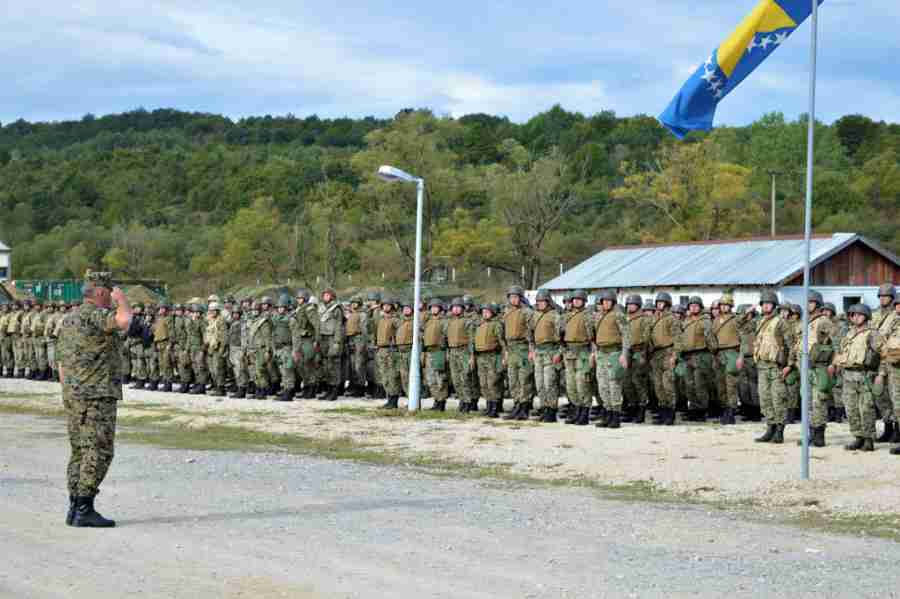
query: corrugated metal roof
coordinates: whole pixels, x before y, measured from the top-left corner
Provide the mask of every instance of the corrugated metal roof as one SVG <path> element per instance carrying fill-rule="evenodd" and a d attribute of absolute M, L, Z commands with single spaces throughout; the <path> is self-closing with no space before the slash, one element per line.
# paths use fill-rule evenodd
<path fill-rule="evenodd" d="M 0 242 L 0 251 L 10 251 L 10 249 L 6 244 L 1 241 Z"/>
<path fill-rule="evenodd" d="M 550 290 L 672 286 L 739 285 L 777 285 L 802 270 L 804 261 L 804 242 L 802 238 L 752 239 L 718 242 L 609 248 L 541 286 Z M 898 258 L 858 235 L 846 233 L 839 233 L 829 236 L 816 236 L 811 241 L 811 256 L 813 265 L 835 254 L 856 241 L 860 241 L 887 258 L 900 265 Z"/>

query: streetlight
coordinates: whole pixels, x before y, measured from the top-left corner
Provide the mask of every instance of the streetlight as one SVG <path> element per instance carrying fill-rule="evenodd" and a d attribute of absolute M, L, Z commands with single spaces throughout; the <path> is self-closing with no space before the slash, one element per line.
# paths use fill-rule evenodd
<path fill-rule="evenodd" d="M 381 179 L 388 182 L 395 182 L 416 183 L 417 187 L 416 245 L 415 258 L 415 281 L 414 286 L 413 341 L 409 368 L 410 374 L 408 411 L 416 411 L 420 409 L 420 381 L 419 358 L 420 349 L 419 342 L 421 282 L 421 246 L 423 215 L 424 179 L 412 175 L 400 169 L 391 166 L 383 165 L 377 170 L 377 176 Z"/>

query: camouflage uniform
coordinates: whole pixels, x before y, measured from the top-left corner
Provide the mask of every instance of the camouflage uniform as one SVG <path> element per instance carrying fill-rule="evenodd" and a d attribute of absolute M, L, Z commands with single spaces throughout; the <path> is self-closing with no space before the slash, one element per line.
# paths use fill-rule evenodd
<path fill-rule="evenodd" d="M 273 354 L 273 336 L 271 316 L 268 312 L 262 312 L 257 316 L 251 319 L 249 324 L 247 349 L 248 359 L 252 361 L 252 373 L 257 391 L 256 395 L 257 399 L 263 399 L 270 393 L 272 384 L 270 364 Z"/>
<path fill-rule="evenodd" d="M 890 334 L 896 323 L 900 318 L 894 309 L 893 305 L 877 309 L 873 312 L 870 326 L 883 338 L 887 338 Z M 878 393 L 874 395 L 875 403 L 882 418 L 885 423 L 891 423 L 891 427 L 895 426 L 896 421 L 894 416 L 895 410 L 900 409 L 900 406 L 895 405 L 892 400 L 889 390 L 890 386 L 889 380 Z"/>
<path fill-rule="evenodd" d="M 631 329 L 627 317 L 619 306 L 614 305 L 610 311 L 600 310 L 594 314 L 596 376 L 599 393 L 598 397 L 601 407 L 616 413 L 621 413 L 623 403 L 622 382 L 625 372 L 619 361 L 620 355 L 628 359 L 631 345 Z"/>
<path fill-rule="evenodd" d="M 884 345 L 882 353 L 881 371 L 884 376 L 884 385 L 891 400 L 894 410 L 895 421 L 900 423 L 900 318 L 896 318 L 884 341 Z"/>
<path fill-rule="evenodd" d="M 743 359 L 743 366 L 738 375 L 738 393 L 744 416 L 755 418 L 760 404 L 758 387 L 759 379 L 756 363 L 754 358 L 756 329 L 758 320 L 753 313 L 745 308 L 745 312 L 739 315 L 738 328 L 741 340 L 740 353 Z"/>
<path fill-rule="evenodd" d="M 21 352 L 21 363 L 26 377 L 33 378 L 35 368 L 34 353 L 31 341 L 31 321 L 36 313 L 28 302 L 25 307 L 25 311 L 20 321 L 20 328 L 19 328 Z"/>
<path fill-rule="evenodd" d="M 6 326 L 9 342 L 13 355 L 12 363 L 14 376 L 21 376 L 24 370 L 24 361 L 23 350 L 20 331 L 21 329 L 21 321 L 24 315 L 24 311 L 21 306 L 17 306 L 15 310 L 7 317 Z"/>
<path fill-rule="evenodd" d="M 754 360 L 757 366 L 761 409 L 769 424 L 780 426 L 784 426 L 786 391 L 781 369 L 787 364 L 788 354 L 789 325 L 779 315 L 773 312 L 773 314 L 761 316 L 757 324 Z"/>
<path fill-rule="evenodd" d="M 187 322 L 186 327 L 188 350 L 190 358 L 191 367 L 194 373 L 195 383 L 194 391 L 204 391 L 207 384 L 209 375 L 206 360 L 206 355 L 204 338 L 206 326 L 205 319 L 201 313 L 195 312 Z"/>
<path fill-rule="evenodd" d="M 731 312 L 727 312 L 723 309 L 718 318 L 713 323 L 713 333 L 716 338 L 717 349 L 716 356 L 716 376 L 720 384 L 719 400 L 722 404 L 727 415 L 733 415 L 733 411 L 738 408 L 738 395 L 737 391 L 739 372 L 737 368 L 737 361 L 741 356 L 741 341 L 738 316 Z M 730 305 L 727 298 L 720 301 L 720 305 Z M 728 417 L 729 422 L 722 421 L 722 424 L 733 424 Z"/>
<path fill-rule="evenodd" d="M 833 365 L 840 369 L 843 375 L 844 392 L 844 403 L 846 408 L 851 434 L 859 440 L 873 441 L 876 433 L 876 420 L 875 403 L 873 395 L 873 378 L 878 370 L 877 363 L 884 347 L 884 338 L 867 323 L 860 327 L 851 326 L 847 336 L 842 340 L 840 350 L 833 360 Z M 879 373 L 884 377 L 885 371 L 883 367 Z"/>
<path fill-rule="evenodd" d="M 631 340 L 629 368 L 625 370 L 622 385 L 623 394 L 627 397 L 629 403 L 638 410 L 638 420 L 641 421 L 643 414 L 649 403 L 650 381 L 650 365 L 648 355 L 650 334 L 654 317 L 646 316 L 639 310 L 633 314 L 627 316 L 631 336 Z"/>
<path fill-rule="evenodd" d="M 249 378 L 245 344 L 247 335 L 247 316 L 240 312 L 232 312 L 227 324 L 227 342 L 229 350 L 228 359 L 236 390 L 237 397 L 241 398 L 246 394 Z"/>
<path fill-rule="evenodd" d="M 378 347 L 375 338 L 377 330 L 377 325 L 381 315 L 381 311 L 376 307 L 371 307 L 367 309 L 367 316 L 365 320 L 367 345 L 366 369 L 367 395 L 374 397 L 382 395 L 378 387 L 381 384 L 377 377 L 376 356 Z M 378 300 L 371 301 L 380 301 L 380 295 Z"/>
<path fill-rule="evenodd" d="M 345 326 L 349 356 L 349 383 L 353 394 L 359 397 L 368 384 L 368 348 L 369 344 L 368 333 L 369 326 L 368 322 L 369 314 L 367 310 L 358 307 L 352 310 Z"/>
<path fill-rule="evenodd" d="M 510 394 L 516 407 L 523 406 L 526 412 L 531 409 L 534 393 L 534 366 L 528 356 L 534 352 L 534 344 L 529 323 L 534 312 L 524 305 L 515 306 L 508 304 L 502 318 L 504 326 L 506 348 L 505 352 L 506 372 Z M 523 291 L 519 297 L 524 297 Z"/>
<path fill-rule="evenodd" d="M 593 382 L 591 343 L 594 337 L 593 320 L 583 306 L 577 309 L 573 306 L 571 310 L 565 313 L 559 323 L 561 340 L 563 341 L 566 384 L 566 391 L 569 403 L 575 406 L 578 410 L 571 410 L 567 422 L 575 423 L 575 414 L 580 414 L 579 410 L 584 412 L 583 419 L 585 425 L 592 400 Z"/>
<path fill-rule="evenodd" d="M 833 358 L 832 331 L 832 325 L 830 319 L 819 311 L 811 315 L 809 323 L 809 373 L 811 396 L 811 410 L 810 427 L 814 429 L 827 424 L 828 418 L 827 393 L 831 385 L 831 378 L 827 370 Z M 801 369 L 802 355 L 802 322 L 801 333 L 795 336 L 789 359 L 790 364 L 795 372 L 799 373 Z"/>
<path fill-rule="evenodd" d="M 331 397 L 336 398 L 342 391 L 341 387 L 343 383 L 341 362 L 344 351 L 345 337 L 345 324 L 344 315 L 340 304 L 335 298 L 328 303 L 322 302 L 319 308 L 319 322 L 318 337 L 321 349 L 321 374 L 323 382 L 331 387 Z"/>
<path fill-rule="evenodd" d="M 534 354 L 534 375 L 537 394 L 541 401 L 541 407 L 544 412 L 545 421 L 555 421 L 555 414 L 558 407 L 560 371 L 563 363 L 562 356 L 560 325 L 561 315 L 549 304 L 545 311 L 532 311 L 529 327 L 535 345 Z"/>
<path fill-rule="evenodd" d="M 397 350 L 396 363 L 400 374 L 400 378 L 404 395 L 409 398 L 410 370 L 410 362 L 414 331 L 413 327 L 414 323 L 414 316 L 401 314 L 398 318 L 398 322 L 396 334 L 396 344 Z"/>
<path fill-rule="evenodd" d="M 31 320 L 31 330 L 32 350 L 34 357 L 34 363 L 33 367 L 37 374 L 37 378 L 46 378 L 46 372 L 48 368 L 47 349 L 45 334 L 45 330 L 48 313 L 39 303 Z"/>
<path fill-rule="evenodd" d="M 498 417 L 502 401 L 501 376 L 503 368 L 502 360 L 503 354 L 506 350 L 503 322 L 494 316 L 489 319 L 483 319 L 474 333 L 472 342 L 476 360 L 481 392 L 488 404 L 487 415 L 491 417 Z"/>
<path fill-rule="evenodd" d="M 471 343 L 473 338 L 475 327 L 472 321 L 464 314 L 450 316 L 447 322 L 448 357 L 450 373 L 456 395 L 460 403 L 460 411 L 467 412 L 477 410 L 478 397 L 476 389 L 472 384 L 472 373 L 475 369 L 475 357 L 472 352 Z"/>
<path fill-rule="evenodd" d="M 377 379 L 383 387 L 390 403 L 401 394 L 400 374 L 397 363 L 396 332 L 400 322 L 392 312 L 388 314 L 383 313 L 378 322 L 375 335 L 375 341 L 378 349 L 376 353 L 377 373 Z"/>
<path fill-rule="evenodd" d="M 435 403 L 434 408 L 439 410 L 444 408 L 449 395 L 448 358 L 448 329 L 449 321 L 441 316 L 431 315 L 429 319 L 423 326 L 422 343 L 423 350 L 422 359 L 425 383 Z"/>
<path fill-rule="evenodd" d="M 651 373 L 655 394 L 657 398 L 659 408 L 673 415 L 676 407 L 676 392 L 674 368 L 674 363 L 675 354 L 674 343 L 681 333 L 681 323 L 674 316 L 668 308 L 657 313 L 650 326 L 649 348 Z"/>
<path fill-rule="evenodd" d="M 685 367 L 685 385 L 688 402 L 688 409 L 694 419 L 705 419 L 709 403 L 709 398 L 711 383 L 714 379 L 712 369 L 712 352 L 716 351 L 716 339 L 713 333 L 711 319 L 706 315 L 702 313 L 696 316 L 688 315 L 685 319 L 681 328 L 681 334 L 675 338 L 675 348 Z"/>
<path fill-rule="evenodd" d="M 12 339 L 7 330 L 9 318 L 13 306 L 9 304 L 0 304 L 0 376 L 7 377 L 11 376 L 14 369 L 14 360 L 12 352 Z"/>
<path fill-rule="evenodd" d="M 303 397 L 308 399 L 314 397 L 315 387 L 317 380 L 317 352 L 319 319 L 316 306 L 312 304 L 301 304 L 295 311 L 292 319 L 295 361 L 296 367 L 295 385 L 302 381 L 304 388 Z"/>
<path fill-rule="evenodd" d="M 162 382 L 164 391 L 171 391 L 175 376 L 173 365 L 175 351 L 173 346 L 174 342 L 174 316 L 170 314 L 166 314 L 157 318 L 153 326 L 153 342 L 156 348 L 159 380 L 156 382 Z"/>
<path fill-rule="evenodd" d="M 209 318 L 205 326 L 204 341 L 207 363 L 212 384 L 215 389 L 215 394 L 223 395 L 226 382 L 226 362 L 229 355 L 228 340 L 228 332 L 229 326 L 226 318 L 221 315 Z"/>
<path fill-rule="evenodd" d="M 282 399 L 290 399 L 296 387 L 296 368 L 293 355 L 295 343 L 294 336 L 296 328 L 293 322 L 294 318 L 291 313 L 287 312 L 283 314 L 277 313 L 271 316 L 273 352 L 273 360 L 280 374 L 283 393 Z"/>
<path fill-rule="evenodd" d="M 136 382 L 135 388 L 141 388 L 148 379 L 145 358 L 145 347 L 140 339 L 129 338 L 124 341 L 130 361 L 130 375 Z M 134 318 L 142 319 L 141 307 L 138 305 L 131 305 L 134 312 Z"/>
<path fill-rule="evenodd" d="M 185 315 L 175 317 L 174 321 L 176 349 L 177 353 L 177 365 L 180 381 L 182 384 L 182 391 L 186 391 L 189 386 L 194 382 L 194 376 L 190 350 L 188 341 L 189 337 L 188 331 L 189 317 Z"/>

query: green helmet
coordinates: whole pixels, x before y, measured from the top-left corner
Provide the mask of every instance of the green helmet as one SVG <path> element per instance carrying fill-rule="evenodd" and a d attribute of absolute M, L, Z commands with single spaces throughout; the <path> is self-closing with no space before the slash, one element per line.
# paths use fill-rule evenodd
<path fill-rule="evenodd" d="M 666 292 L 659 292 L 656 297 L 656 302 L 666 302 L 670 307 L 673 302 L 670 294 Z"/>
<path fill-rule="evenodd" d="M 392 296 L 384 294 L 386 295 L 381 296 L 380 303 L 382 306 L 386 305 L 390 305 L 392 306 L 396 304 L 396 301 Z"/>
<path fill-rule="evenodd" d="M 718 300 L 718 304 L 723 305 L 734 306 L 734 299 L 732 294 L 726 293 Z"/>
<path fill-rule="evenodd" d="M 466 294 L 462 296 L 463 301 L 466 306 L 474 306 L 474 303 L 475 305 L 474 298 L 470 295 Z"/>
<path fill-rule="evenodd" d="M 438 298 L 433 298 L 429 301 L 428 306 L 431 307 L 438 307 L 442 310 L 444 309 L 444 305 L 442 301 Z"/>
<path fill-rule="evenodd" d="M 308 289 L 297 289 L 296 296 L 299 300 L 300 299 L 307 301 L 309 300 L 311 295 Z"/>
<path fill-rule="evenodd" d="M 535 301 L 543 301 L 552 302 L 552 296 L 549 290 L 545 289 L 539 289 L 535 297 Z"/>
<path fill-rule="evenodd" d="M 291 297 L 287 294 L 282 294 L 279 298 L 277 306 L 280 307 L 284 307 L 289 308 L 293 306 L 293 301 Z"/>
<path fill-rule="evenodd" d="M 890 283 L 885 283 L 880 286 L 878 290 L 878 297 L 889 297 L 894 298 L 896 295 L 895 287 Z"/>
<path fill-rule="evenodd" d="M 832 302 L 826 302 L 822 305 L 822 309 L 831 311 L 833 315 L 837 315 L 837 311 L 835 306 Z"/>
<path fill-rule="evenodd" d="M 271 306 L 273 302 L 272 298 L 268 296 L 262 296 L 264 297 L 260 298 L 259 303 L 262 305 L 267 304 Z"/>
<path fill-rule="evenodd" d="M 571 293 L 571 298 L 572 300 L 576 299 L 580 299 L 587 302 L 588 296 L 587 291 L 580 289 Z"/>
<path fill-rule="evenodd" d="M 617 300 L 617 296 L 614 290 L 607 289 L 600 292 L 597 297 L 596 302 L 598 303 L 605 300 L 611 301 L 616 304 Z"/>
<path fill-rule="evenodd" d="M 790 312 L 793 314 L 802 316 L 803 312 L 802 307 L 798 304 L 790 304 L 789 307 Z"/>
<path fill-rule="evenodd" d="M 183 311 L 185 308 L 185 306 L 184 305 L 180 303 L 176 303 L 173 307 L 174 312 L 175 311 L 179 311 L 179 310 Z"/>
<path fill-rule="evenodd" d="M 462 297 L 456 297 L 452 299 L 451 303 L 451 307 L 457 306 L 462 307 L 464 308 L 466 304 Z"/>
<path fill-rule="evenodd" d="M 704 306 L 703 301 L 701 297 L 697 296 L 691 296 L 688 302 L 688 306 L 693 305 L 699 305 L 702 309 Z"/>
<path fill-rule="evenodd" d="M 766 290 L 762 292 L 761 291 L 759 304 L 762 305 L 766 303 L 774 304 L 772 305 L 776 307 L 780 306 L 777 294 L 771 290 Z"/>
<path fill-rule="evenodd" d="M 380 302 L 381 300 L 381 296 L 380 292 L 376 291 L 369 291 L 366 297 L 366 300 L 369 301 Z"/>
<path fill-rule="evenodd" d="M 816 302 L 819 307 L 823 306 L 824 302 L 822 294 L 818 291 L 810 290 L 808 297 L 808 302 Z"/>
<path fill-rule="evenodd" d="M 208 309 L 210 312 L 215 311 L 220 311 L 222 310 L 222 306 L 223 305 L 218 302 L 213 302 L 209 304 Z"/>
<path fill-rule="evenodd" d="M 514 286 L 509 287 L 506 293 L 507 298 L 511 295 L 517 295 L 524 298 L 525 294 L 524 289 L 520 286 L 516 285 L 512 285 Z"/>
<path fill-rule="evenodd" d="M 195 313 L 199 313 L 201 310 L 201 305 L 196 303 L 195 303 L 188 305 L 188 311 Z"/>
<path fill-rule="evenodd" d="M 491 311 L 495 316 L 499 313 L 499 309 L 496 303 L 487 303 L 482 306 L 482 311 L 487 310 Z"/>
<path fill-rule="evenodd" d="M 225 297 L 224 302 L 226 304 L 235 304 L 236 302 L 235 298 L 230 295 Z"/>
<path fill-rule="evenodd" d="M 643 300 L 641 296 L 637 294 L 632 294 L 627 297 L 625 302 L 626 306 L 629 305 L 636 305 L 640 309 L 643 304 Z"/>
<path fill-rule="evenodd" d="M 854 314 L 861 314 L 866 317 L 867 321 L 871 319 L 871 311 L 869 307 L 863 304 L 856 304 L 852 306 L 847 310 L 848 316 Z"/>

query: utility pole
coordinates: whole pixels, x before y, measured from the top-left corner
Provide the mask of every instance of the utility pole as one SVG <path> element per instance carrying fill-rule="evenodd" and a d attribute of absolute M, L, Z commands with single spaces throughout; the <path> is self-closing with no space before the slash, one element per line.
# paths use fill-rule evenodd
<path fill-rule="evenodd" d="M 782 174 L 778 171 L 771 170 L 767 171 L 771 178 L 771 237 L 776 237 L 776 176 Z"/>

